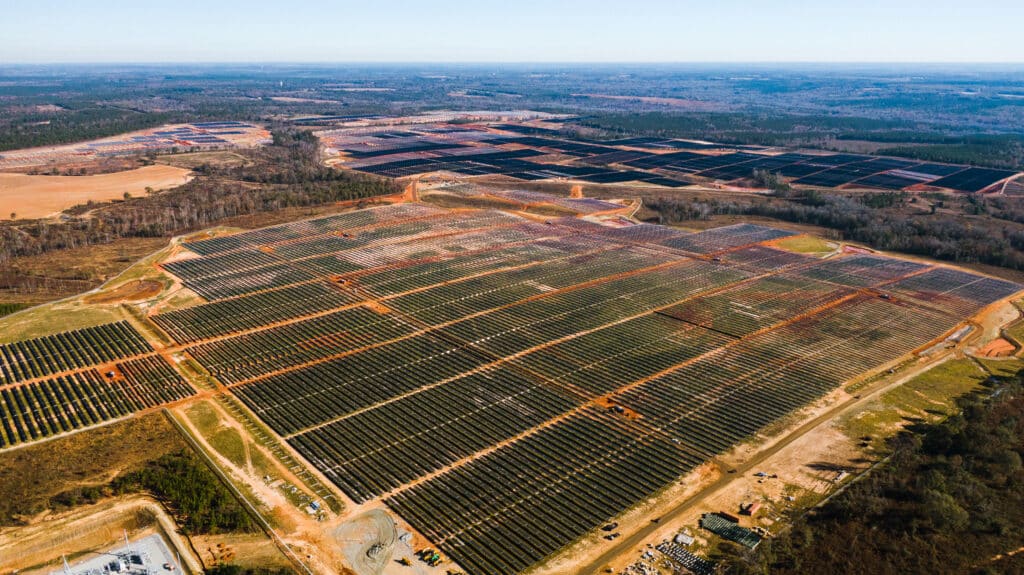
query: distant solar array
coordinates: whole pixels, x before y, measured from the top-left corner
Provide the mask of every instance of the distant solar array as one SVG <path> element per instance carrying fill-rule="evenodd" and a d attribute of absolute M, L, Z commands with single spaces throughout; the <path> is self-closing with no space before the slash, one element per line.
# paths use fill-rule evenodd
<path fill-rule="evenodd" d="M 562 135 L 560 122 L 453 124 L 438 123 L 398 129 L 394 126 L 332 130 L 319 134 L 331 150 L 341 155 L 344 167 L 394 178 L 444 170 L 465 176 L 500 175 L 523 181 L 565 179 L 601 184 L 635 182 L 670 187 L 678 187 L 712 180 L 727 183 L 751 178 L 756 169 L 780 174 L 796 185 L 891 190 L 940 188 L 963 192 L 983 192 L 1020 173 L 1013 171 L 845 153 L 797 153 L 750 145 L 733 145 L 662 138 L 642 137 L 603 141 L 577 141 Z"/>
<path fill-rule="evenodd" d="M 35 148 L 5 152 L 0 157 L 0 168 L 26 168 L 40 166 L 74 164 L 109 157 L 140 155 L 151 152 L 164 153 L 176 150 L 185 151 L 196 149 L 204 150 L 254 146 L 269 143 L 269 132 L 262 128 L 248 123 L 233 121 L 217 121 L 165 126 L 158 128 L 130 133 L 104 139 L 62 146 Z"/>

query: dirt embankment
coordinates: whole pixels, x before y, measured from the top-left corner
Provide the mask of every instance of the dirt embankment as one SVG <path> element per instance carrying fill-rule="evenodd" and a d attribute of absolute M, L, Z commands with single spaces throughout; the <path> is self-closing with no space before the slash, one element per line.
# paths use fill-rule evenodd
<path fill-rule="evenodd" d="M 122 285 L 112 290 L 93 294 L 85 297 L 85 302 L 93 304 L 103 304 L 138 301 L 145 300 L 156 296 L 162 291 L 163 287 L 161 283 L 151 280 L 133 280 Z"/>
<path fill-rule="evenodd" d="M 154 165 L 121 172 L 88 176 L 50 176 L 4 173 L 0 173 L 0 213 L 5 217 L 15 214 L 18 219 L 44 218 L 90 200 L 100 202 L 123 198 L 126 193 L 136 196 L 143 196 L 148 188 L 159 190 L 175 187 L 188 182 L 192 178 L 190 170 L 166 165 Z"/>

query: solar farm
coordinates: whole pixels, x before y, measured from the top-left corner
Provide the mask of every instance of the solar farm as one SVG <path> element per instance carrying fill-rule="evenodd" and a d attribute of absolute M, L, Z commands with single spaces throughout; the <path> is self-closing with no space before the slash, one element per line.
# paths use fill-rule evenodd
<path fill-rule="evenodd" d="M 350 510 L 384 505 L 470 574 L 519 574 L 687 477 L 697 467 L 760 433 L 765 427 L 868 374 L 876 373 L 946 337 L 984 309 L 1018 293 L 1022 286 L 964 271 L 870 254 L 845 254 L 822 260 L 772 247 L 793 232 L 744 223 L 695 233 L 644 224 L 613 228 L 575 217 L 535 222 L 497 210 L 446 210 L 421 204 L 401 204 L 351 212 L 182 244 L 187 254 L 161 265 L 203 298 L 203 303 L 149 316 L 175 343 L 157 355 L 126 323 L 4 346 L 3 425 L 7 443 L 23 441 L 184 398 L 193 392 L 161 356 L 179 350 L 194 359 L 345 495 Z"/>
<path fill-rule="evenodd" d="M 871 254 L 843 253 L 824 260 L 773 246 L 796 233 L 747 223 L 693 233 L 650 224 L 604 225 L 600 220 L 570 217 L 535 220 L 496 210 L 449 210 L 415 202 L 348 212 L 229 235 L 187 241 L 160 267 L 200 297 L 194 305 L 150 314 L 144 331 L 129 320 L 0 345 L 0 448 L 9 448 L 201 397 L 179 372 L 178 362 L 192 358 L 336 488 L 349 510 L 384 506 L 470 574 L 513 574 L 530 569 L 614 518 L 656 497 L 706 463 L 850 382 L 881 371 L 955 333 L 967 319 L 1021 291 L 1017 284 L 950 268 Z M 534 192 L 508 192 L 518 202 L 544 201 Z M 150 329 L 162 330 L 170 343 L 151 341 L 141 334 Z"/>
<path fill-rule="evenodd" d="M 712 182 L 726 184 L 749 181 L 756 169 L 779 174 L 793 185 L 830 188 L 921 191 L 989 192 L 1001 190 L 1004 183 L 1021 175 L 1014 171 L 846 153 L 803 152 L 749 145 L 730 145 L 707 142 L 649 137 L 639 137 L 600 141 L 583 141 L 566 138 L 560 130 L 564 118 L 546 118 L 509 123 L 489 122 L 420 122 L 403 126 L 397 118 L 394 125 L 361 125 L 323 130 L 317 133 L 338 166 L 394 178 L 437 172 L 450 172 L 464 178 L 500 175 L 517 181 L 566 180 L 600 184 L 635 183 L 672 188 Z"/>
<path fill-rule="evenodd" d="M 40 167 L 55 164 L 59 165 L 80 163 L 110 157 L 143 155 L 149 153 L 168 153 L 174 150 L 188 151 L 211 150 L 251 147 L 269 143 L 270 133 L 261 127 L 239 121 L 217 121 L 164 126 L 153 129 L 128 133 L 104 139 L 61 146 L 33 148 L 0 153 L 0 170 Z"/>

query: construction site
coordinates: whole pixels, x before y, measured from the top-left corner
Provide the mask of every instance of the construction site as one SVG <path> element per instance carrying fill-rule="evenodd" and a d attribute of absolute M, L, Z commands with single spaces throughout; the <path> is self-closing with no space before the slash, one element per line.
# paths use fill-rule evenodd
<path fill-rule="evenodd" d="M 86 142 L 56 146 L 7 151 L 0 153 L 0 171 L 13 171 L 22 172 L 33 169 L 39 171 L 49 168 L 81 165 L 107 158 L 192 151 L 217 150 L 253 147 L 269 143 L 270 133 L 262 127 L 243 122 L 231 121 L 218 121 L 169 125 Z"/>
<path fill-rule="evenodd" d="M 690 544 L 698 531 L 753 546 L 768 533 L 759 522 L 769 505 L 797 505 L 796 497 L 821 497 L 847 478 L 830 469 L 798 479 L 792 470 L 826 459 L 855 471 L 851 438 L 829 425 L 910 378 L 965 352 L 1019 354 L 1019 343 L 991 344 L 1020 314 L 1012 304 L 1023 286 L 954 267 L 832 245 L 826 254 L 794 251 L 801 232 L 743 223 L 698 232 L 637 222 L 635 202 L 555 196 L 521 190 L 440 184 L 416 187 L 391 204 L 237 233 L 214 230 L 178 239 L 120 281 L 112 281 L 80 306 L 107 307 L 123 320 L 0 345 L 0 454 L 161 410 L 257 518 L 270 543 L 301 573 L 508 573 L 657 572 L 656 563 L 707 573 L 708 564 Z M 194 543 L 174 552 L 194 556 L 180 567 L 226 556 L 216 545 Z M 131 281 L 157 286 L 140 301 L 101 296 Z M 112 568 L 70 563 L 73 574 Z M 502 209 L 467 207 L 485 199 Z"/>

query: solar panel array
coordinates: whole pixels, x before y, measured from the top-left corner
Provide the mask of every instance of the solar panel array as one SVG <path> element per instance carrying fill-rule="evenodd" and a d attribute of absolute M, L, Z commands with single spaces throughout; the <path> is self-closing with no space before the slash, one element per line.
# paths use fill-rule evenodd
<path fill-rule="evenodd" d="M 393 128 L 333 130 L 320 134 L 332 147 L 345 154 L 347 167 L 389 177 L 401 177 L 436 171 L 449 171 L 465 176 L 502 175 L 521 180 L 570 179 L 593 183 L 616 183 L 635 182 L 668 187 L 677 187 L 709 180 L 728 182 L 751 179 L 756 169 L 781 174 L 798 185 L 899 190 L 916 186 L 929 186 L 965 192 L 979 192 L 1018 174 L 1010 171 L 843 153 L 784 153 L 758 146 L 731 145 L 660 138 L 630 138 L 607 141 L 581 141 L 570 138 L 556 127 L 516 124 L 491 124 L 488 129 L 462 126 L 455 132 L 444 131 L 443 125 L 421 126 L 400 131 Z"/>
<path fill-rule="evenodd" d="M 195 392 L 128 322 L 121 321 L 0 345 L 0 449 L 103 423 L 149 408 L 189 397 Z"/>
<path fill-rule="evenodd" d="M 0 156 L 0 168 L 21 168 L 44 165 L 81 162 L 100 158 L 137 155 L 148 153 L 167 153 L 177 150 L 199 149 L 204 150 L 255 146 L 271 142 L 269 132 L 259 126 L 243 122 L 231 121 L 219 121 L 165 126 L 160 128 L 138 131 L 92 141 L 65 145 L 9 151 Z"/>
<path fill-rule="evenodd" d="M 198 257 L 167 265 L 188 285 L 211 291 L 217 277 L 229 283 L 207 303 L 153 317 L 193 357 L 353 501 L 381 500 L 472 575 L 522 573 L 597 527 L 679 481 L 698 466 L 858 376 L 883 367 L 944 334 L 987 305 L 1018 293 L 1020 285 L 947 268 L 870 255 L 843 255 L 825 260 L 778 250 L 772 243 L 793 233 L 748 223 L 692 233 L 647 224 L 613 228 L 570 218 L 537 224 L 499 212 L 451 212 L 415 204 L 370 209 L 186 244 Z M 284 274 L 282 265 L 306 274 Z"/>

